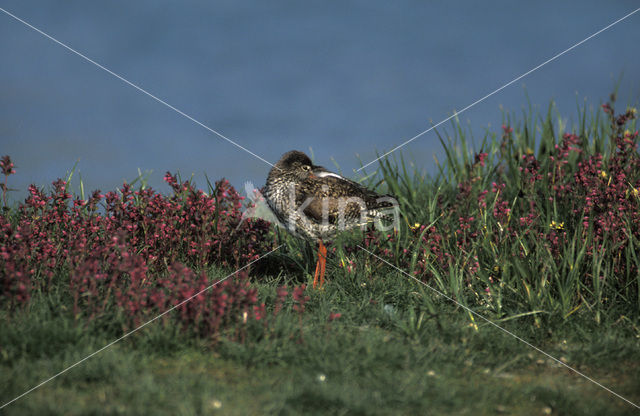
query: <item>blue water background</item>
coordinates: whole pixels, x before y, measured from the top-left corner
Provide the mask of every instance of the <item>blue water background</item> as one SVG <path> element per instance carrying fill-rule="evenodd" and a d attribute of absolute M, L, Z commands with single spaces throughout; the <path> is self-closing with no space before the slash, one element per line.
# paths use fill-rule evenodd
<path fill-rule="evenodd" d="M 3 0 L 0 6 L 30 23 L 273 163 L 288 149 L 313 150 L 315 161 L 331 168 L 336 162 L 347 176 L 368 161 L 452 114 L 638 7 L 637 1 L 441 2 L 394 2 L 372 1 L 339 2 L 87 1 L 45 1 Z M 11 154 L 19 172 L 9 180 L 16 200 L 23 198 L 29 182 L 45 186 L 71 169 L 76 162 L 86 190 L 97 188 L 107 191 L 138 176 L 138 169 L 149 172 L 149 185 L 166 193 L 170 189 L 161 181 L 165 171 L 178 172 L 205 187 L 204 173 L 212 179 L 227 177 L 240 189 L 246 180 L 261 186 L 270 167 L 1 12 L 0 15 L 0 154 Z M 500 107 L 519 113 L 529 100 L 544 112 L 552 99 L 569 123 L 577 119 L 576 105 L 585 100 L 595 108 L 606 99 L 620 76 L 620 105 L 637 102 L 640 96 L 638 42 L 640 35 L 640 12 L 465 112 L 460 118 L 479 140 L 487 129 L 498 132 L 502 118 Z M 440 155 L 440 144 L 432 131 L 404 148 L 404 156 L 426 171 L 433 171 L 433 154 Z"/>

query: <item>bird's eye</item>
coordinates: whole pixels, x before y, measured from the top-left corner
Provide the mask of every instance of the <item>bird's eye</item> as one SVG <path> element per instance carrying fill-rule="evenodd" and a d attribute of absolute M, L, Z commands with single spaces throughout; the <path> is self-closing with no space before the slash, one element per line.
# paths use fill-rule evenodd
<path fill-rule="evenodd" d="M 308 171 L 310 170 L 310 166 L 306 165 L 303 165 L 302 168 L 303 170 Z"/>

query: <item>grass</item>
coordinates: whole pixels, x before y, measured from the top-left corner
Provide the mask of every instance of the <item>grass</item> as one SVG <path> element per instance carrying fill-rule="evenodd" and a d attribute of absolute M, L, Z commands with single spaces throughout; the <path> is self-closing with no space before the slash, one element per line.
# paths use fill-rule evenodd
<path fill-rule="evenodd" d="M 396 273 L 390 272 L 380 278 L 336 276 L 323 292 L 312 293 L 300 340 L 296 312 L 291 310 L 282 315 L 269 336 L 240 343 L 225 341 L 213 348 L 205 341 L 186 337 L 170 327 L 149 326 L 2 410 L 9 414 L 262 414 L 413 414 L 420 413 L 443 414 L 542 414 L 550 409 L 553 414 L 631 414 L 634 409 L 600 388 L 555 363 L 516 340 L 481 322 L 475 330 L 463 310 L 441 299 L 432 300 L 437 312 L 432 316 L 423 302 L 432 295 Z M 34 307 L 25 315 L 15 316 L 0 332 L 3 355 L 0 379 L 3 399 L 12 398 L 113 340 L 99 328 L 82 328 L 34 302 Z M 622 322 L 597 325 L 588 317 L 538 330 L 516 319 L 502 325 L 633 401 L 640 399 L 637 375 L 640 352 L 638 334 Z M 326 318 L 332 310 L 343 314 L 329 325 Z M 260 289 L 270 290 L 268 283 Z"/>
<path fill-rule="evenodd" d="M 451 134 L 441 136 L 448 157 L 431 177 L 399 158 L 384 159 L 376 172 L 362 179 L 371 187 L 398 196 L 403 216 L 398 233 L 354 232 L 335 242 L 327 264 L 328 283 L 321 291 L 306 290 L 307 302 L 288 296 L 277 314 L 278 290 L 285 284 L 289 290 L 310 281 L 315 262 L 312 246 L 277 230 L 252 235 L 283 246 L 248 273 L 267 314 L 260 319 L 233 308 L 227 309 L 223 324 L 206 333 L 192 330 L 198 318 L 178 319 L 182 310 L 174 311 L 0 410 L 4 414 L 558 414 L 635 414 L 639 410 L 356 247 L 360 243 L 398 267 L 633 402 L 640 403 L 640 340 L 639 261 L 635 254 L 640 228 L 632 208 L 639 205 L 633 190 L 640 186 L 637 149 L 624 158 L 615 145 L 635 131 L 633 116 L 619 126 L 617 115 L 582 110 L 572 133 L 581 141 L 581 152 L 569 150 L 560 158 L 566 128 L 551 110 L 542 118 L 529 111 L 519 122 L 506 119 L 503 132 L 488 133 L 477 146 L 455 122 Z M 127 308 L 110 299 L 111 291 L 99 286 L 74 302 L 75 260 L 62 259 L 51 277 L 34 264 L 28 301 L 12 286 L 0 293 L 0 402 L 7 402 L 133 329 Z M 131 246 L 131 264 L 113 256 L 103 266 L 126 288 L 153 255 L 153 239 Z M 210 283 L 233 272 L 233 251 L 220 244 L 219 253 L 232 253 L 217 265 L 205 263 L 201 254 L 189 255 L 187 242 L 176 252 L 162 245 L 167 258 L 178 259 L 197 272 L 205 271 Z M 151 205 L 138 193 L 130 211 L 116 210 L 119 219 Z M 19 271 L 25 258 L 12 258 L 1 264 L 6 283 L 10 266 Z M 166 271 L 152 268 L 143 280 L 165 282 Z M 15 226 L 25 214 L 15 208 L 4 216 Z M 188 199 L 174 179 L 169 179 L 182 207 Z M 603 154 L 603 164 L 593 173 L 586 168 L 597 154 Z M 145 211 L 144 234 L 153 234 L 149 211 Z M 64 225 L 56 223 L 51 232 L 61 242 Z M 220 215 L 216 198 L 214 234 L 218 231 Z M 598 199 L 598 205 L 585 211 L 587 198 Z M 612 224 L 608 212 L 623 212 Z M 181 234 L 200 244 L 199 234 Z M 176 207 L 166 201 L 164 217 Z M 186 279 L 195 276 L 185 272 L 174 276 Z M 152 315 L 133 315 L 143 322 Z M 248 300 L 247 308 L 261 306 Z M 210 184 L 209 194 L 219 196 Z M 100 298 L 100 308 L 90 308 Z"/>

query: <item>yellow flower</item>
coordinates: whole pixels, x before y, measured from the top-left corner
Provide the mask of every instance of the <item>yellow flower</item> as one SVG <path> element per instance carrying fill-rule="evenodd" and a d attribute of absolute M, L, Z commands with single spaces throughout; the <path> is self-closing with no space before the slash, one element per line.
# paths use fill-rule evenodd
<path fill-rule="evenodd" d="M 563 230 L 564 228 L 564 222 L 561 222 L 559 223 L 555 221 L 552 221 L 550 225 L 549 224 L 550 228 L 552 228 L 558 230 Z"/>
<path fill-rule="evenodd" d="M 605 171 L 601 171 L 600 174 L 603 179 L 606 179 L 608 176 L 606 172 Z"/>
<path fill-rule="evenodd" d="M 630 137 L 631 135 L 630 129 L 629 131 L 627 128 L 624 132 L 624 137 Z"/>
<path fill-rule="evenodd" d="M 637 113 L 637 109 L 634 107 L 630 107 L 626 110 L 629 112 L 634 115 Z"/>
<path fill-rule="evenodd" d="M 420 229 L 421 225 L 421 224 L 416 222 L 413 226 L 410 226 L 411 231 L 414 232 L 418 231 Z"/>

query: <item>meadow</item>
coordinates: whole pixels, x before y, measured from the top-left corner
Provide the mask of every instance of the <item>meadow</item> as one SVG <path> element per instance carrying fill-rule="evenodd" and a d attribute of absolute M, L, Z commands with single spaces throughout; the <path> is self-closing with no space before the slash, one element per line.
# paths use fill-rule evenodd
<path fill-rule="evenodd" d="M 0 406 L 126 334 L 128 336 L 1 409 L 2 414 L 515 414 L 593 415 L 636 414 L 640 409 L 562 365 L 568 365 L 635 404 L 640 404 L 640 163 L 635 107 L 616 109 L 615 96 L 597 109 L 579 108 L 571 124 L 551 107 L 542 116 L 530 107 L 519 116 L 505 115 L 503 126 L 475 142 L 458 120 L 438 135 L 447 155 L 431 176 L 423 172 L 426 162 L 410 163 L 397 153 L 381 160 L 379 167 L 358 179 L 371 188 L 397 197 L 403 217 L 396 231 L 353 230 L 328 247 L 327 283 L 320 291 L 308 287 L 315 267 L 314 247 L 257 218 L 241 219 L 249 202 L 225 179 L 199 186 L 177 174 L 166 173 L 167 190 L 162 193 L 148 187 L 143 177 L 114 191 L 85 193 L 83 183 L 74 182 L 73 171 L 47 188 L 31 186 L 25 202 L 11 202 L 11 176 L 17 173 L 9 156 L 1 158 L 3 203 L 0 231 Z M 534 344 L 559 362 L 522 342 Z M 517 339 L 479 316 L 522 338 Z"/>

